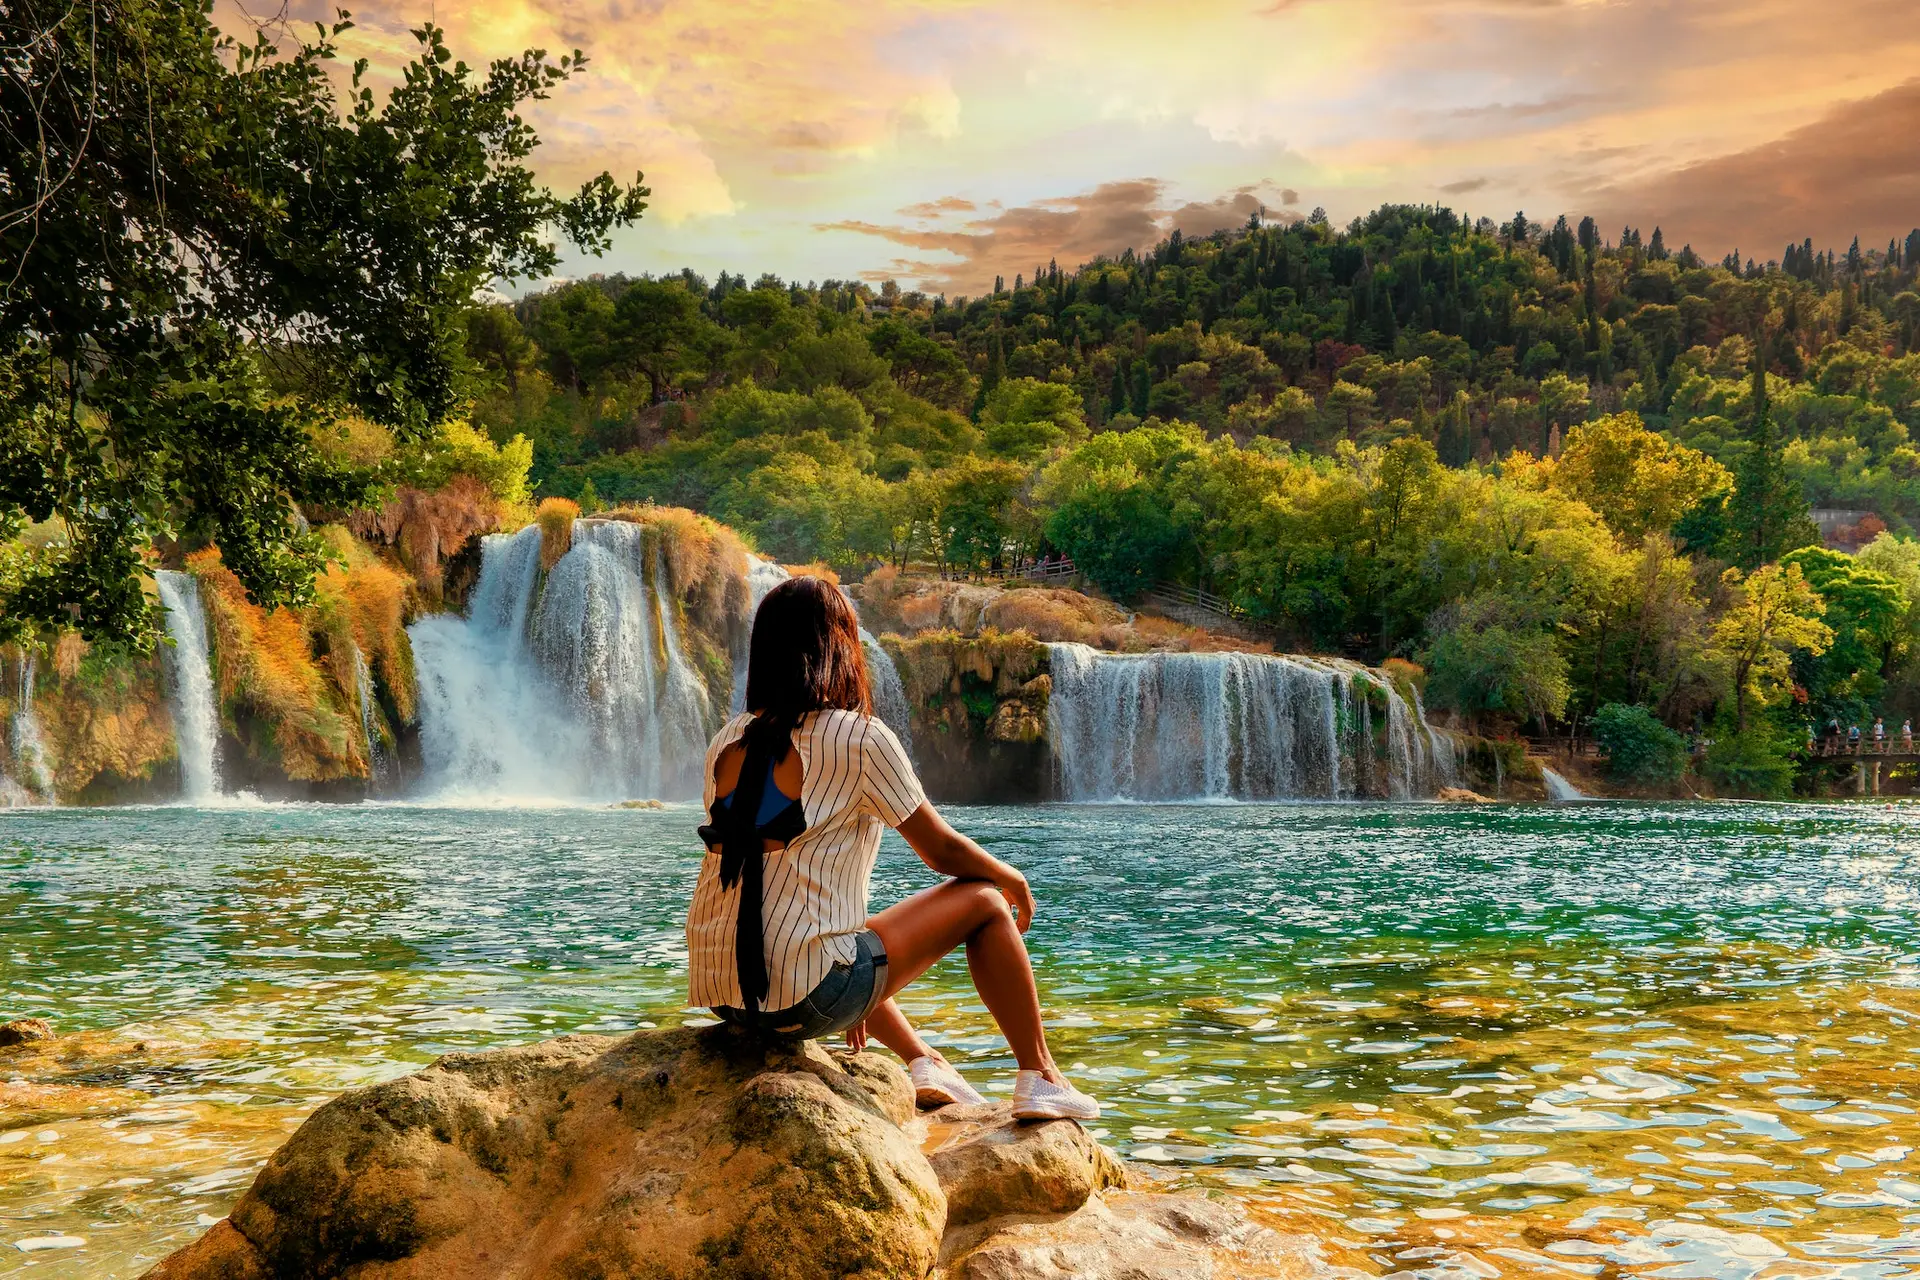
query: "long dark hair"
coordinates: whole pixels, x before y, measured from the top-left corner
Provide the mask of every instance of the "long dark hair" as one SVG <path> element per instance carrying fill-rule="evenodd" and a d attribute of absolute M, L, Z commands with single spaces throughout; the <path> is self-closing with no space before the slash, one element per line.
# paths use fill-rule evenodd
<path fill-rule="evenodd" d="M 765 733 L 771 738 L 775 762 L 785 757 L 792 727 L 808 712 L 833 708 L 872 714 L 870 683 L 855 610 L 838 588 L 816 577 L 793 577 L 778 585 L 765 597 L 753 619 L 745 703 L 758 717 L 747 733 L 751 739 Z"/>

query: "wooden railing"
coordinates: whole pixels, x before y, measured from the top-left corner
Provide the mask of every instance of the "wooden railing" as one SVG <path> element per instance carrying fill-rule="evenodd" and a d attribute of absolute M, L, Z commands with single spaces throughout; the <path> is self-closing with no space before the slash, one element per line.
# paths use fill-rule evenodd
<path fill-rule="evenodd" d="M 1078 569 L 1070 558 L 1062 558 L 1058 560 L 1032 563 L 1018 568 L 1009 576 L 1036 581 L 1054 581 L 1077 577 Z"/>
<path fill-rule="evenodd" d="M 1155 584 L 1145 595 L 1147 600 L 1175 608 L 1200 611 L 1215 616 L 1224 624 L 1255 632 L 1268 637 L 1277 636 L 1277 627 L 1255 617 L 1228 599 L 1203 590 L 1175 582 L 1162 581 Z"/>

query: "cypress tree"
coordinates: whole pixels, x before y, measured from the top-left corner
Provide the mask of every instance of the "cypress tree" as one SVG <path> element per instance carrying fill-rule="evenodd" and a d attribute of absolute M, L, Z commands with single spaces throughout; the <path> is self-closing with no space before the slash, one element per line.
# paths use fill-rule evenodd
<path fill-rule="evenodd" d="M 1108 398 L 1107 415 L 1109 419 L 1127 410 L 1129 401 L 1126 377 L 1126 361 L 1123 357 L 1116 360 Z"/>
<path fill-rule="evenodd" d="M 1736 473 L 1735 499 L 1730 517 L 1733 546 L 1729 548 L 1737 562 L 1749 569 L 1777 560 L 1784 552 L 1817 542 L 1819 535 L 1809 515 L 1806 499 L 1784 469 L 1782 445 L 1772 417 L 1766 382 L 1766 353 L 1771 344 L 1765 333 L 1756 334 L 1751 374 L 1751 408 L 1747 435 L 1749 448 Z"/>
<path fill-rule="evenodd" d="M 1144 419 L 1147 415 L 1151 386 L 1151 376 L 1147 361 L 1141 360 L 1134 365 L 1132 373 L 1132 410 L 1135 416 Z"/>

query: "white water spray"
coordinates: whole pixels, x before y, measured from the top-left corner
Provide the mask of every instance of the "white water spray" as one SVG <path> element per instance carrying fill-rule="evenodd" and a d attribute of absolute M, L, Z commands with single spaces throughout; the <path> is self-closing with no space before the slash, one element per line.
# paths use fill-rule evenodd
<path fill-rule="evenodd" d="M 9 724 L 13 764 L 11 772 L 0 766 L 0 806 L 52 804 L 55 799 L 51 764 L 33 706 L 38 662 L 32 653 L 24 653 L 19 660 L 15 706 Z"/>
<path fill-rule="evenodd" d="M 1434 734 L 1385 678 L 1351 663 L 1240 653 L 1106 654 L 1078 644 L 1050 644 L 1049 735 L 1062 798 L 1081 801 L 1114 800 L 1349 798 L 1360 796 L 1408 798 L 1433 794 L 1441 783 Z M 1374 701 L 1384 695 L 1387 712 L 1383 735 L 1374 733 Z"/>
<path fill-rule="evenodd" d="M 166 629 L 172 642 L 164 657 L 170 685 L 170 701 L 182 781 L 181 798 L 190 803 L 204 802 L 220 794 L 217 766 L 218 717 L 211 675 L 205 617 L 196 580 L 190 574 L 161 569 L 154 574 L 159 596 L 165 610 Z"/>

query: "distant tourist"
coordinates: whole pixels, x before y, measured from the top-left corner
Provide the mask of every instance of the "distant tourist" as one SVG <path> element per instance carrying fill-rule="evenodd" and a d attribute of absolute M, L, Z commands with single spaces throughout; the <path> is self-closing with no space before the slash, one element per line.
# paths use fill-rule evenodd
<path fill-rule="evenodd" d="M 1861 741 L 1861 732 L 1857 724 L 1851 724 L 1848 730 L 1848 743 L 1849 753 L 1858 755 Z"/>
<path fill-rule="evenodd" d="M 1903 754 L 1911 754 L 1913 749 L 1913 732 L 1911 719 L 1907 718 L 1903 722 L 1901 732 L 1901 750 Z"/>
<path fill-rule="evenodd" d="M 1877 716 L 1872 727 L 1874 754 L 1883 754 L 1886 734 L 1882 718 Z"/>
<path fill-rule="evenodd" d="M 1097 1119 L 1100 1106 L 1062 1077 L 1047 1046 L 1033 971 L 1022 937 L 1034 918 L 1035 900 L 1023 875 L 950 827 L 926 800 L 907 755 L 892 731 L 875 716 L 856 614 L 842 593 L 816 578 L 799 576 L 768 593 L 753 622 L 745 696 L 750 712 L 731 718 L 714 738 L 707 754 L 705 800 L 709 821 L 698 832 L 706 846 L 687 922 L 691 1004 L 710 1008 L 722 1020 L 768 1036 L 808 1039 L 843 1033 L 855 1049 L 872 1036 L 905 1059 L 922 1106 L 985 1100 L 910 1025 L 892 997 L 950 951 L 964 947 L 975 985 L 1018 1062 L 1012 1105 L 1017 1119 Z M 865 906 L 884 825 L 895 827 L 928 866 L 947 879 L 869 917 Z"/>
<path fill-rule="evenodd" d="M 1836 717 L 1829 721 L 1825 751 L 1826 755 L 1836 755 L 1840 749 L 1841 727 Z"/>

